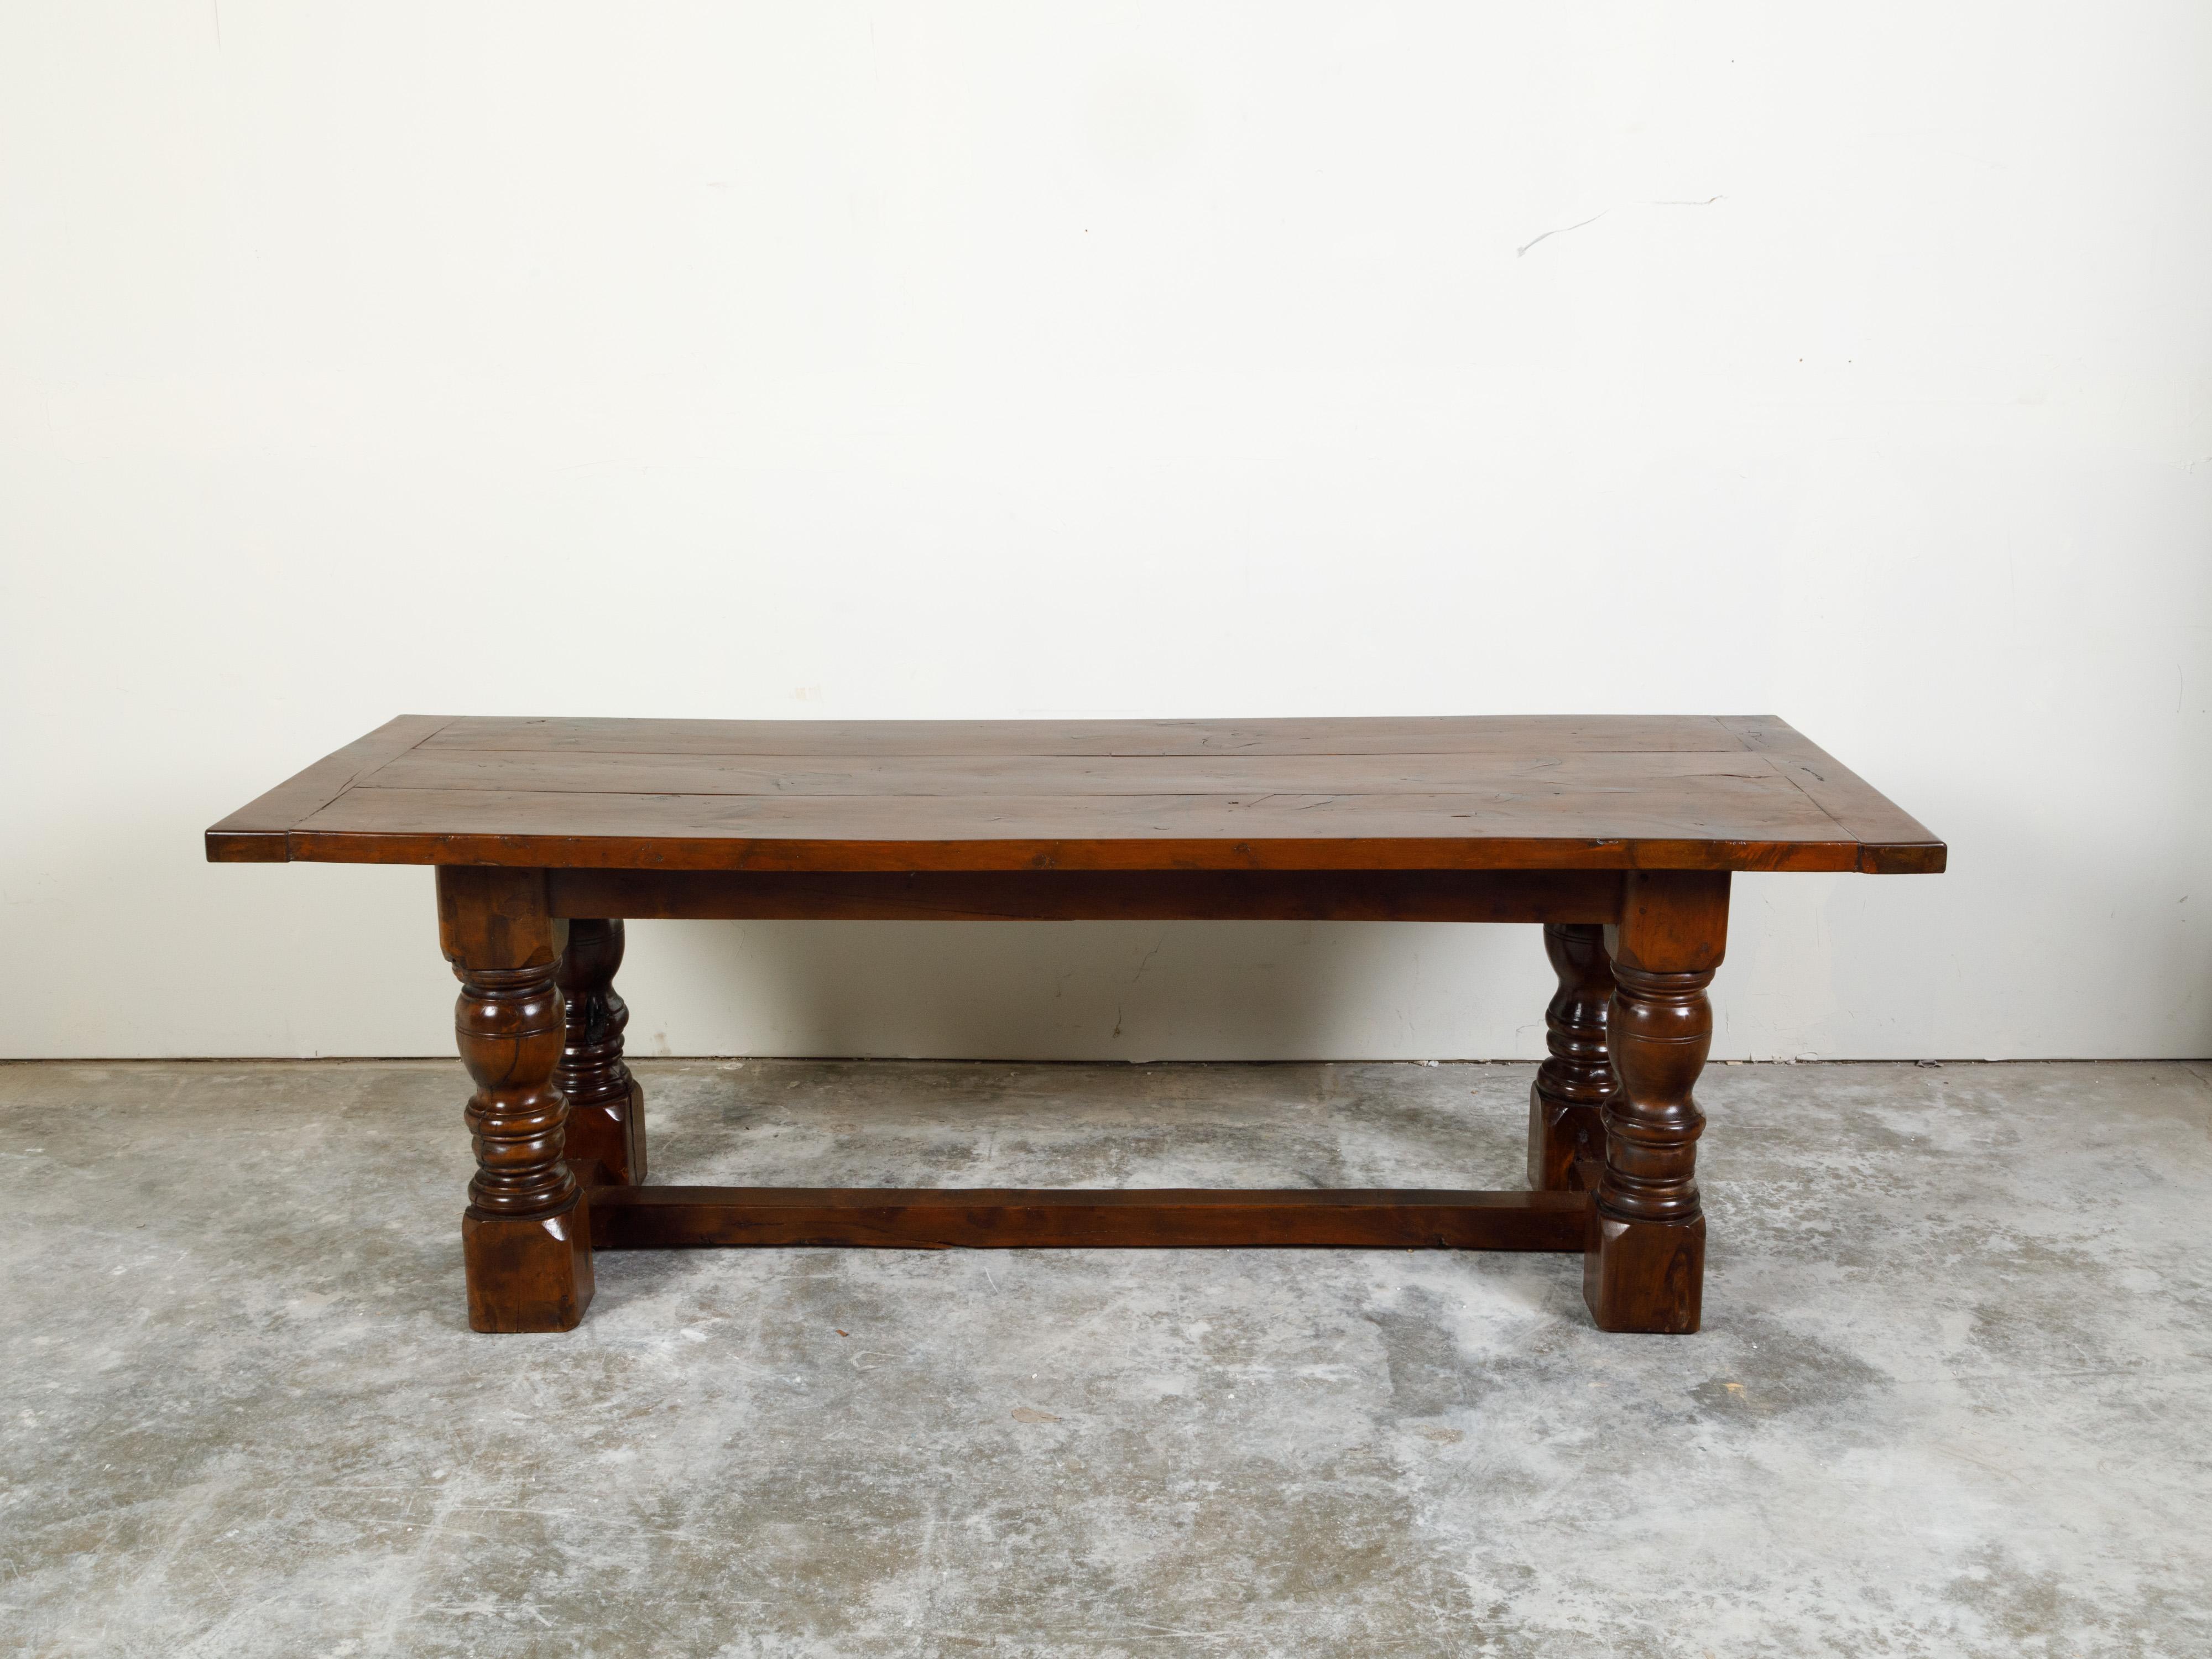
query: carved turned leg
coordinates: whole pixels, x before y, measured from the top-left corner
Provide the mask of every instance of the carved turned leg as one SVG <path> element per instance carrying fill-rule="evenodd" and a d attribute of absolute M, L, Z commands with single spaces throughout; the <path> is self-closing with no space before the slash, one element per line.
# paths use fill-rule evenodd
<path fill-rule="evenodd" d="M 1626 877 L 1622 920 L 1606 930 L 1616 984 L 1607 1031 L 1618 1087 L 1602 1107 L 1606 1161 L 1595 1195 L 1585 1261 L 1584 1296 L 1600 1329 L 1619 1332 L 1692 1333 L 1699 1328 L 1705 1223 L 1694 1177 L 1696 1144 L 1705 1121 L 1692 1093 L 1710 1048 L 1712 1018 L 1705 991 L 1724 952 L 1729 875 L 1723 872 L 1632 872 Z"/>
<path fill-rule="evenodd" d="M 611 985 L 623 960 L 625 941 L 624 922 L 616 920 L 572 920 L 557 977 L 566 1004 L 566 1038 L 556 1080 L 568 1105 L 565 1155 L 580 1173 L 586 1161 L 595 1160 L 604 1168 L 605 1179 L 617 1185 L 643 1185 L 647 1175 L 641 1086 L 634 1079 L 623 1057 L 628 1009 Z"/>
<path fill-rule="evenodd" d="M 1577 1165 L 1598 1164 L 1604 1157 L 1604 1133 L 1599 1109 L 1612 1091 L 1613 1077 L 1607 1042 L 1607 1013 L 1614 981 L 1600 924 L 1547 924 L 1543 928 L 1545 948 L 1559 984 L 1546 1011 L 1549 1054 L 1531 1088 L 1528 1179 L 1533 1190 L 1581 1190 L 1587 1183 Z"/>
<path fill-rule="evenodd" d="M 455 1019 L 460 1054 L 477 1086 L 465 1111 L 478 1164 L 462 1226 L 471 1326 L 480 1332 L 565 1331 L 579 1323 L 593 1291 L 588 1219 L 583 1194 L 564 1160 L 565 1102 L 554 1079 L 565 1036 L 562 994 L 556 976 L 567 925 L 549 915 L 543 872 L 441 866 L 436 871 L 442 945 L 462 985 Z"/>

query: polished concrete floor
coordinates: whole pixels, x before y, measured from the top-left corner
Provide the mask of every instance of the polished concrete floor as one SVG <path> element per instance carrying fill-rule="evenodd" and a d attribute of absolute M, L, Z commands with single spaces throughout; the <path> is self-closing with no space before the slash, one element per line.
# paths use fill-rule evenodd
<path fill-rule="evenodd" d="M 2212 1066 L 2191 1064 L 1713 1066 L 1702 1088 L 1711 1251 L 1702 1335 L 1607 1338 L 1589 1328 L 1575 1257 L 1349 1252 L 703 1252 L 603 1255 L 587 1323 L 569 1336 L 478 1337 L 465 1329 L 457 1224 L 468 1164 L 456 1065 L 400 1063 L 1 1066 L 0 1653 L 46 1656 L 1605 1656 L 2212 1655 Z M 671 1061 L 644 1064 L 658 1179 L 958 1184 L 1516 1184 L 1527 1066 L 1108 1066 Z"/>

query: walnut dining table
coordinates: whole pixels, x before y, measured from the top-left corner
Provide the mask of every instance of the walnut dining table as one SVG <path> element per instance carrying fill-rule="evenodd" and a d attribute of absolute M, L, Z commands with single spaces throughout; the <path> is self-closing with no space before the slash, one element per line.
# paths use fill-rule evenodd
<path fill-rule="evenodd" d="M 1707 988 L 1723 957 L 1731 872 L 1940 872 L 1946 846 L 1883 796 L 1777 717 L 1529 716 L 1091 721 L 811 721 L 402 716 L 318 762 L 205 832 L 210 861 L 316 861 L 434 866 L 441 945 L 460 982 L 457 1044 L 476 1090 L 465 1108 L 477 1165 L 461 1225 L 470 1322 L 480 1332 L 572 1329 L 592 1298 L 593 1250 L 689 1246 L 1443 1248 L 1582 1252 L 1586 1303 L 1605 1331 L 1686 1333 L 1698 1328 L 1705 1228 L 1693 1166 L 1704 1121 L 1692 1093 L 1711 1042 Z M 787 1188 L 648 1185 L 642 1091 L 623 1060 L 626 1008 L 613 987 L 628 918 L 1312 920 L 1540 923 L 1557 988 L 1547 1011 L 1548 1054 L 1531 1086 L 1527 1190 Z"/>

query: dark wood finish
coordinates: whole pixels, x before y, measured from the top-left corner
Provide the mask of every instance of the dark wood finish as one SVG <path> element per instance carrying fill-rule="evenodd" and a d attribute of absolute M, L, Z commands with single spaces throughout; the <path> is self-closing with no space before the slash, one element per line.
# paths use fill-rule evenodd
<path fill-rule="evenodd" d="M 1615 984 L 1607 1032 L 1617 1085 L 1601 1108 L 1606 1139 L 1605 1164 L 1595 1194 L 1585 1262 L 1584 1297 L 1601 1330 L 1686 1334 L 1699 1328 L 1705 1224 L 1694 1176 L 1696 1145 L 1705 1121 L 1692 1092 L 1710 1049 L 1712 1020 L 1706 990 L 1724 953 L 1729 878 L 1725 872 L 1636 872 L 1625 883 L 1622 921 L 1605 932 Z"/>
<path fill-rule="evenodd" d="M 256 805 L 248 851 L 233 820 L 211 833 L 211 857 L 276 857 L 275 834 L 292 859 L 550 868 L 826 872 L 1626 870 L 1629 869 L 1922 870 L 1940 866 L 1942 845 L 1865 786 L 1768 716 L 1733 727 L 1711 717 L 1626 717 L 1179 722 L 808 723 L 425 719 L 412 743 L 386 727 L 372 769 L 357 757 L 316 774 L 321 781 Z M 334 794 L 316 796 L 340 772 L 349 780 Z"/>
<path fill-rule="evenodd" d="M 1940 872 L 1947 849 L 1917 822 L 1776 717 L 1535 717 L 1037 722 L 760 722 L 406 716 L 337 751 L 206 832 L 215 861 L 298 860 L 435 865 L 442 944 L 462 983 L 456 1032 L 476 1089 L 467 1109 L 478 1164 L 463 1229 L 471 1324 L 483 1331 L 568 1329 L 592 1294 L 592 1249 L 714 1244 L 1296 1246 L 1584 1250 L 1584 1295 L 1602 1329 L 1686 1332 L 1698 1328 L 1705 1224 L 1693 1171 L 1702 1121 L 1692 1091 L 1711 1039 L 1707 988 L 1723 955 L 1730 871 Z M 627 916 L 900 919 L 1263 919 L 1541 922 L 1559 986 L 1547 1012 L 1550 1054 L 1532 1090 L 1528 1193 L 1417 1191 L 1077 1192 L 647 1188 L 641 1093 L 622 1057 L 627 1010 L 614 988 Z"/>
<path fill-rule="evenodd" d="M 568 1104 L 564 1154 L 573 1169 L 582 1160 L 594 1161 L 605 1173 L 600 1179 L 619 1184 L 640 1185 L 647 1178 L 642 1086 L 632 1077 L 623 1055 L 629 1010 L 611 983 L 623 959 L 626 939 L 623 920 L 596 917 L 571 920 L 557 977 L 565 1004 L 565 1044 L 555 1079 Z"/>
<path fill-rule="evenodd" d="M 439 870 L 437 884 L 441 945 L 462 986 L 456 1009 L 457 1039 L 462 1059 L 477 1087 L 465 1112 L 477 1162 L 462 1227 L 471 1325 L 485 1333 L 566 1330 L 579 1323 L 593 1290 L 587 1206 L 564 1158 L 565 1102 L 553 1079 L 565 1038 L 562 999 L 556 975 L 568 925 L 550 915 L 540 872 L 456 867 Z"/>
<path fill-rule="evenodd" d="M 1773 715 L 1725 717 L 1722 722 L 1747 748 L 1759 755 L 1863 843 L 1858 869 L 1865 873 L 1936 873 L 1947 868 L 1947 848 L 1931 832 L 1828 754 Z"/>
<path fill-rule="evenodd" d="M 1607 1038 L 1607 1008 L 1615 988 L 1601 925 L 1548 923 L 1544 929 L 1544 945 L 1559 985 L 1545 1013 L 1549 1054 L 1531 1085 L 1528 1182 L 1536 1190 L 1578 1191 L 1589 1184 L 1588 1170 L 1603 1161 L 1605 1133 L 1599 1110 L 1613 1090 L 1613 1077 Z"/>
<path fill-rule="evenodd" d="M 1578 921 L 1596 924 L 1618 918 L 1621 875 L 1612 871 L 1273 872 L 1237 871 L 788 873 L 744 872 L 672 872 L 630 870 L 548 871 L 550 900 L 556 915 L 677 919 L 952 920 L 1307 920 L 1492 922 Z"/>
<path fill-rule="evenodd" d="M 1425 797 L 1480 794 L 1553 800 L 1628 787 L 1648 790 L 1680 780 L 1689 787 L 1749 784 L 1736 794 L 1778 803 L 1798 819 L 1832 834 L 1794 791 L 1774 787 L 1771 763 L 1729 747 L 1718 752 L 1666 750 L 1585 753 L 1241 754 L 1162 757 L 963 756 L 754 756 L 415 749 L 380 767 L 367 787 L 390 790 L 809 799 L 1081 799 L 1196 796 L 1332 798 Z"/>
<path fill-rule="evenodd" d="M 822 1245 L 902 1248 L 1102 1248 L 1312 1247 L 1576 1251 L 1585 1246 L 1587 1194 L 1382 1189 L 1116 1190 L 596 1187 L 591 1195 L 592 1243 L 597 1249 Z"/>
<path fill-rule="evenodd" d="M 362 778 L 406 754 L 450 722 L 442 716 L 400 716 L 313 764 L 211 827 L 205 834 L 205 854 L 210 861 L 285 861 L 296 856 L 288 845 L 289 830 L 344 793 Z"/>

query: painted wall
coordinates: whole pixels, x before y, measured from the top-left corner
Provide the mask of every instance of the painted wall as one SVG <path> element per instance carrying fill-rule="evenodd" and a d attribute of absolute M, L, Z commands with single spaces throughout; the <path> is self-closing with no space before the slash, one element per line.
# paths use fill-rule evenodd
<path fill-rule="evenodd" d="M 1595 711 L 1779 712 L 1950 839 L 1946 878 L 1743 878 L 1718 1006 L 1721 1054 L 1763 1056 L 2205 1055 L 2212 1032 L 2212 10 L 2188 0 L 1804 7 L 1412 4 L 0 4 L 1 1052 L 77 1055 L 448 1054 L 451 996 L 424 872 L 203 865 L 201 829 L 305 763 L 399 711 L 822 717 Z M 1530 932 L 1398 926 L 638 925 L 625 977 L 637 1051 L 1073 1056 L 1498 1056 L 1535 1052 L 1548 975 Z"/>

